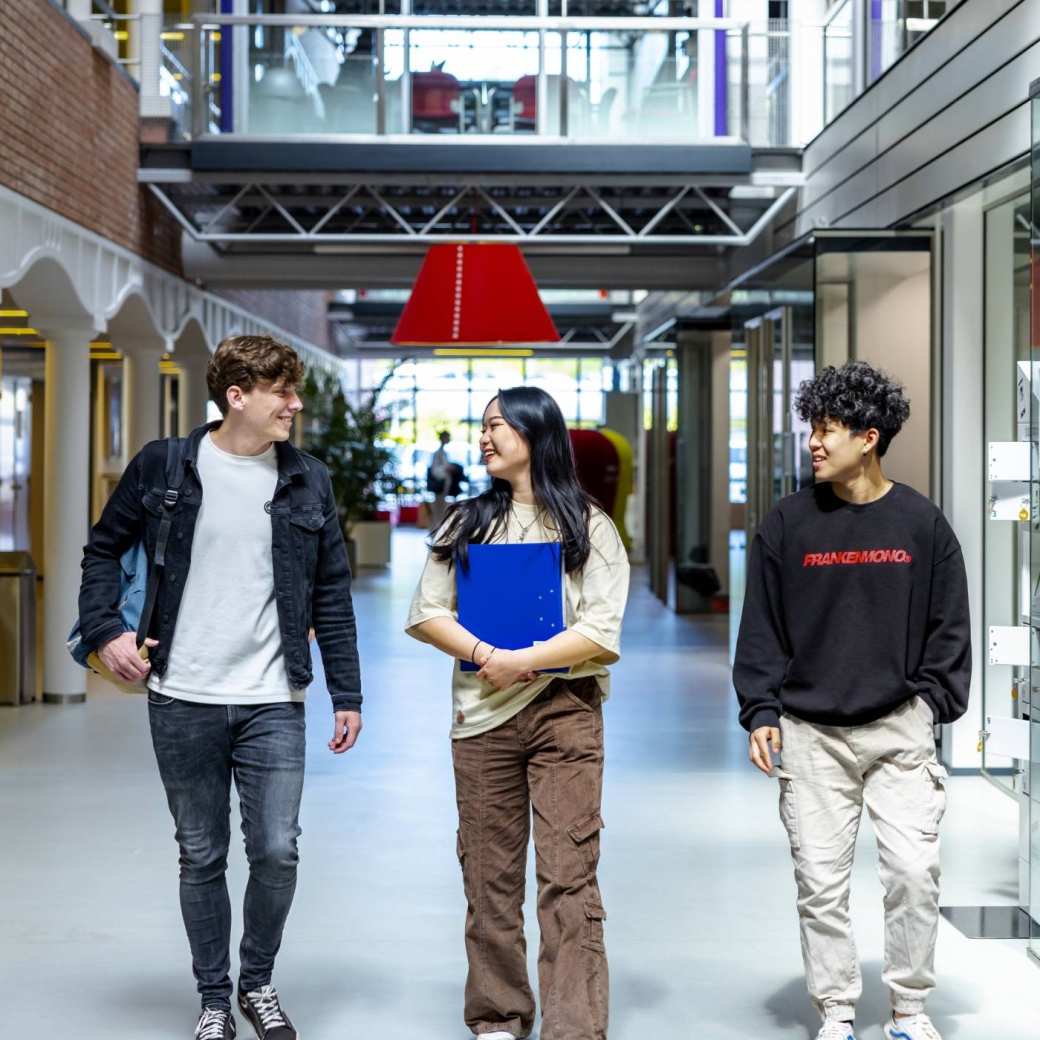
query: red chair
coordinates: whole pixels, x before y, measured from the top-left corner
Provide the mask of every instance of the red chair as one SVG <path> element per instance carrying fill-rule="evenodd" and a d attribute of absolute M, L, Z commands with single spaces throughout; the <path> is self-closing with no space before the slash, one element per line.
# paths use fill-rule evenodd
<path fill-rule="evenodd" d="M 412 73 L 412 128 L 424 132 L 437 132 L 443 130 L 460 130 L 461 92 L 459 81 L 452 75 L 439 70 Z"/>
<path fill-rule="evenodd" d="M 518 79 L 514 85 L 512 93 L 514 122 L 517 129 L 532 129 L 536 126 L 537 112 L 537 77 L 532 75 L 525 75 Z"/>

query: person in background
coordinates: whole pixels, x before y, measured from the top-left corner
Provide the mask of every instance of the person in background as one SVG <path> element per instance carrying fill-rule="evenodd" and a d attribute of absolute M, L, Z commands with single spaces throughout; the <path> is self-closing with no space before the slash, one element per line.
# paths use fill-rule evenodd
<path fill-rule="evenodd" d="M 452 438 L 446 429 L 439 432 L 439 448 L 432 454 L 428 471 L 427 487 L 435 495 L 431 508 L 430 528 L 435 531 L 443 522 L 447 509 L 447 498 L 451 473 L 451 463 L 447 453 L 447 446 Z"/>
<path fill-rule="evenodd" d="M 322 656 L 333 716 L 332 753 L 339 754 L 352 748 L 362 728 L 359 664 L 346 549 L 326 467 L 290 444 L 294 419 L 303 406 L 296 392 L 305 371 L 294 349 L 268 336 L 232 336 L 220 343 L 207 368 L 208 389 L 223 418 L 192 431 L 183 446 L 181 463 L 185 470 L 174 510 L 149 636 L 150 660 L 139 657 L 135 632 L 125 632 L 118 607 L 121 555 L 143 538 L 152 559 L 165 495 L 166 441 L 151 442 L 131 461 L 93 530 L 84 554 L 79 613 L 84 641 L 98 649 L 103 664 L 125 682 L 147 679 L 150 732 L 180 851 L 180 901 L 202 1007 L 194 1033 L 196 1040 L 229 1040 L 235 1036 L 230 969 L 231 908 L 226 880 L 232 778 L 238 791 L 249 871 L 244 906 L 237 1002 L 260 1040 L 295 1040 L 297 1034 L 270 979 L 296 887 L 298 822 L 305 763 L 305 694 L 313 676 L 307 629 L 313 626 Z"/>
<path fill-rule="evenodd" d="M 958 540 L 940 510 L 919 492 L 885 477 L 881 461 L 911 412 L 901 387 L 863 361 L 826 369 L 800 386 L 795 409 L 813 428 L 810 446 L 816 485 L 783 499 L 765 519 L 752 544 L 733 677 L 753 765 L 780 780 L 780 815 L 788 833 L 797 886 L 803 956 L 810 995 L 823 1020 L 817 1040 L 854 1040 L 854 1014 L 863 985 L 849 918 L 850 873 L 864 803 L 876 834 L 885 899 L 885 982 L 891 997 L 892 1019 L 883 1026 L 887 1040 L 941 1040 L 924 1007 L 935 985 L 934 956 L 939 915 L 939 828 L 946 801 L 946 773 L 937 760 L 933 726 L 957 720 L 967 709 L 971 674 L 970 622 L 965 568 Z"/>
<path fill-rule="evenodd" d="M 500 391 L 484 411 L 480 447 L 492 485 L 486 493 L 457 503 L 432 537 L 428 559 L 412 604 L 405 631 L 455 659 L 451 737 L 459 818 L 458 851 L 468 905 L 465 934 L 469 971 L 465 992 L 464 1022 L 482 1040 L 512 1040 L 531 1033 L 536 1003 L 528 980 L 523 912 L 526 858 L 533 810 L 540 932 L 539 979 L 542 1008 L 541 1035 L 548 1040 L 603 1040 L 607 1035 L 608 973 L 603 931 L 605 915 L 597 878 L 603 761 L 602 703 L 608 692 L 608 666 L 619 659 L 620 634 L 629 581 L 629 560 L 614 525 L 579 487 L 568 433 L 559 407 L 544 390 L 522 387 Z M 458 623 L 455 571 L 466 568 L 470 544 L 526 542 L 560 542 L 565 574 L 565 630 L 541 643 L 515 650 L 489 645 Z M 481 666 L 478 672 L 461 671 L 461 659 Z M 502 588 L 501 610 L 509 610 L 509 588 Z M 545 674 L 547 669 L 566 669 L 566 675 Z"/>

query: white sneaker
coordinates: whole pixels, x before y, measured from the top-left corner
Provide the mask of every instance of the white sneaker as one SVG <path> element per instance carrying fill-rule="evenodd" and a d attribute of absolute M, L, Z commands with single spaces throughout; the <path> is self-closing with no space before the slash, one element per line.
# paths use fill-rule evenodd
<path fill-rule="evenodd" d="M 854 1032 L 851 1026 L 844 1022 L 833 1018 L 825 1019 L 817 1036 L 816 1040 L 855 1040 Z"/>
<path fill-rule="evenodd" d="M 506 1031 L 493 1031 L 495 1032 L 483 1033 L 475 1036 L 473 1040 L 519 1040 L 514 1035 Z"/>
<path fill-rule="evenodd" d="M 922 1013 L 909 1017 L 894 1018 L 884 1026 L 884 1035 L 887 1040 L 943 1040 L 928 1016 Z"/>

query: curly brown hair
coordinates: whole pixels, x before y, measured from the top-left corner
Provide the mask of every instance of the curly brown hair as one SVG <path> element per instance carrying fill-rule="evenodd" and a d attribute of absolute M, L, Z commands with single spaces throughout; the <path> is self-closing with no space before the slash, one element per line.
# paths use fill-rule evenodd
<path fill-rule="evenodd" d="M 210 397 L 225 416 L 228 412 L 227 391 L 233 385 L 248 393 L 261 383 L 273 384 L 283 380 L 287 387 L 296 387 L 302 383 L 304 376 L 304 365 L 296 351 L 288 345 L 268 335 L 234 335 L 222 340 L 208 363 L 207 372 L 207 384 Z"/>

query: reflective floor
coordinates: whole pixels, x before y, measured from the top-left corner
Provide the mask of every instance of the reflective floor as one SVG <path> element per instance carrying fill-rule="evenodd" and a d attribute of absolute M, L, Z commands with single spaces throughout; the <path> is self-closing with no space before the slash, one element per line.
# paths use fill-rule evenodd
<path fill-rule="evenodd" d="M 747 766 L 727 670 L 727 620 L 677 618 L 652 600 L 637 569 L 613 695 L 606 707 L 607 758 L 602 873 L 612 980 L 612 1040 L 767 1038 L 801 1040 L 816 1033 L 803 985 L 789 854 L 777 815 L 775 786 Z M 400 633 L 423 550 L 418 534 L 396 535 L 392 570 L 362 575 L 356 589 L 366 691 L 365 728 L 360 745 L 344 759 L 328 753 L 328 702 L 317 684 L 309 701 L 309 774 L 304 798 L 300 882 L 275 980 L 304 1040 L 417 1036 L 466 1040 L 461 1014 L 464 904 L 455 852 L 455 818 L 448 739 L 450 662 Z M 0 709 L 0 992 L 7 1035 L 87 1039 L 191 1037 L 197 1002 L 177 903 L 176 848 L 150 748 L 144 701 L 93 687 L 85 707 Z M 1023 941 L 968 941 L 943 920 L 937 954 L 941 982 L 931 1008 L 944 1037 L 960 1040 L 1031 1040 L 1040 1014 L 1040 969 L 1027 958 Z M 979 779 L 954 778 L 944 835 L 944 904 L 1010 905 L 1016 897 L 1017 816 L 1014 802 Z M 859 1040 L 878 1040 L 887 998 L 881 986 L 881 900 L 869 827 L 864 828 L 852 900 L 866 986 L 858 1023 Z M 240 844 L 231 857 L 233 903 L 240 904 L 245 872 Z M 537 942 L 532 908 L 529 919 L 532 978 Z"/>

